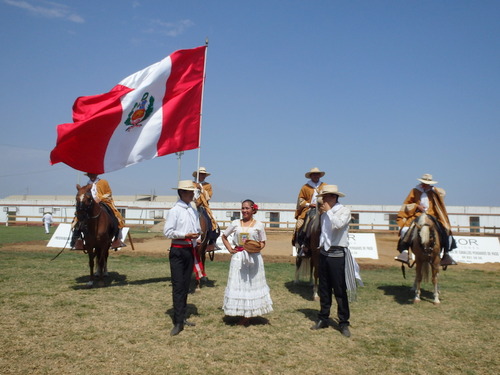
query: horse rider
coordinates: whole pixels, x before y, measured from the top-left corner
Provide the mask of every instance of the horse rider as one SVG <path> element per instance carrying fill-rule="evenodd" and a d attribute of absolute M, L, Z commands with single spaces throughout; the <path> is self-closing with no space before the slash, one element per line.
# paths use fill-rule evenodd
<path fill-rule="evenodd" d="M 111 248 L 115 249 L 127 246 L 122 241 L 123 236 L 122 233 L 122 229 L 125 223 L 124 219 L 116 207 L 112 195 L 111 189 L 107 180 L 98 178 L 98 174 L 90 173 L 86 173 L 84 174 L 90 178 L 86 185 L 92 185 L 91 192 L 96 203 L 103 203 L 114 215 L 116 230 L 115 237 L 111 245 Z M 71 248 L 75 250 L 84 250 L 83 242 L 81 238 L 81 229 L 76 217 L 73 226 L 73 234 L 71 244 Z"/>
<path fill-rule="evenodd" d="M 433 180 L 432 174 L 424 174 L 421 178 L 417 179 L 420 183 L 410 191 L 397 215 L 397 223 L 400 228 L 400 238 L 398 242 L 398 250 L 400 253 L 394 260 L 409 264 L 409 255 L 408 250 L 411 243 L 412 231 L 415 226 L 414 220 L 424 212 L 436 218 L 438 222 L 442 249 L 444 250 L 441 260 L 441 266 L 456 265 L 456 263 L 448 253 L 457 247 L 455 241 L 452 236 L 450 223 L 444 202 L 445 190 L 434 186 L 438 182 Z"/>
<path fill-rule="evenodd" d="M 205 167 L 200 167 L 198 170 L 193 172 L 192 175 L 195 179 L 193 183 L 196 188 L 195 192 L 194 201 L 201 215 L 206 213 L 211 224 L 208 235 L 209 239 L 207 250 L 211 251 L 215 248 L 216 241 L 219 235 L 219 228 L 217 223 L 209 206 L 209 202 L 213 194 L 212 185 L 204 179 L 211 175 L 206 169 Z"/>
<path fill-rule="evenodd" d="M 317 197 L 324 185 L 327 185 L 320 180 L 325 174 L 325 171 L 320 171 L 317 167 L 313 167 L 309 172 L 305 173 L 305 178 L 310 179 L 302 187 L 298 195 L 297 204 L 295 214 L 296 224 L 292 240 L 292 245 L 296 247 L 297 239 L 302 236 L 301 229 L 303 228 L 307 213 L 311 209 L 316 209 L 317 203 Z M 299 255 L 305 255 L 304 252 L 308 249 L 299 249 Z M 298 245 L 301 245 L 301 241 L 299 241 Z"/>

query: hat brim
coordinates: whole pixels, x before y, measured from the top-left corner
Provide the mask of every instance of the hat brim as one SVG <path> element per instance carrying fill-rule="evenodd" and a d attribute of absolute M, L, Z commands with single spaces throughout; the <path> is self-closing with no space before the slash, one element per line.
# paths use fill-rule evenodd
<path fill-rule="evenodd" d="M 199 174 L 205 174 L 206 176 L 210 176 L 211 174 L 207 172 L 199 172 Z M 197 172 L 195 172 L 197 171 L 193 172 L 192 176 L 195 177 L 197 176 Z"/>
<path fill-rule="evenodd" d="M 178 188 L 171 188 L 174 190 L 180 190 L 189 191 L 193 191 L 193 192 L 197 189 L 194 187 L 192 188 L 188 187 L 184 188 L 180 188 L 176 187 Z"/>
<path fill-rule="evenodd" d="M 305 175 L 306 178 L 310 178 L 311 174 L 315 173 L 319 173 L 320 174 L 320 178 L 324 176 L 325 174 L 325 172 L 307 172 Z"/>
<path fill-rule="evenodd" d="M 345 194 L 344 194 L 340 192 L 323 192 L 321 193 L 316 196 L 321 197 L 331 194 L 332 195 L 336 195 L 340 197 L 345 197 Z"/>
<path fill-rule="evenodd" d="M 439 182 L 435 181 L 431 180 L 432 181 L 420 179 L 416 179 L 419 181 L 424 184 L 431 185 L 437 184 Z"/>

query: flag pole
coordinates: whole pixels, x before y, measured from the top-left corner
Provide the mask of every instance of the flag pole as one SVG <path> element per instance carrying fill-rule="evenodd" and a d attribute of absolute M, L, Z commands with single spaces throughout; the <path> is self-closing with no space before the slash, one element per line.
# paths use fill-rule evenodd
<path fill-rule="evenodd" d="M 199 135 L 199 139 L 198 156 L 196 174 L 196 183 L 199 183 L 199 171 L 200 167 L 201 151 L 201 141 L 202 127 L 203 109 L 204 89 L 205 85 L 206 71 L 206 65 L 207 57 L 208 45 L 209 41 L 207 36 L 205 43 L 206 47 L 205 51 L 205 55 L 203 73 L 202 91 L 201 96 L 200 124 Z"/>

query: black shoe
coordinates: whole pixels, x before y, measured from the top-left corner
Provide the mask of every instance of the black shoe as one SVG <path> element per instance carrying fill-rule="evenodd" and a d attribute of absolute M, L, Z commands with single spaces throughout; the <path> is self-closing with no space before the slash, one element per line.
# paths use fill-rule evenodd
<path fill-rule="evenodd" d="M 317 330 L 328 327 L 328 322 L 324 320 L 319 320 L 310 328 L 313 330 Z"/>
<path fill-rule="evenodd" d="M 187 326 L 192 327 L 196 326 L 196 323 L 188 321 L 189 320 L 184 320 L 184 326 Z"/>
<path fill-rule="evenodd" d="M 171 331 L 170 334 L 172 336 L 178 335 L 184 328 L 184 325 L 182 324 L 176 324 Z"/>
<path fill-rule="evenodd" d="M 350 337 L 351 335 L 350 331 L 348 327 L 349 326 L 342 326 L 344 327 L 340 327 L 340 331 L 342 335 L 346 337 Z"/>
<path fill-rule="evenodd" d="M 445 253 L 442 258 L 440 264 L 442 266 L 444 266 L 457 265 L 456 261 L 453 260 L 451 256 L 447 253 Z"/>

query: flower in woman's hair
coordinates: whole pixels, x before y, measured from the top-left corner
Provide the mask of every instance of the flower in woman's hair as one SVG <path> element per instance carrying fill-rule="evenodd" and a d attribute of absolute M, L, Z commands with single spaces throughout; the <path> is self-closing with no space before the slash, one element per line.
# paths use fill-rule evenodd
<path fill-rule="evenodd" d="M 253 210 L 257 211 L 259 209 L 258 205 L 254 203 L 252 207 L 253 209 Z"/>

